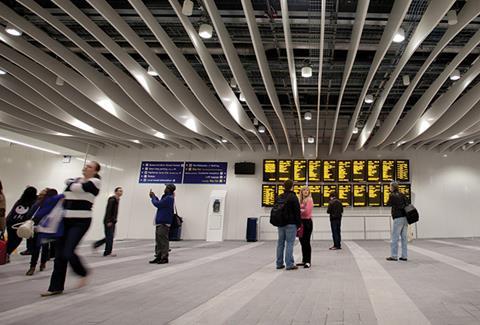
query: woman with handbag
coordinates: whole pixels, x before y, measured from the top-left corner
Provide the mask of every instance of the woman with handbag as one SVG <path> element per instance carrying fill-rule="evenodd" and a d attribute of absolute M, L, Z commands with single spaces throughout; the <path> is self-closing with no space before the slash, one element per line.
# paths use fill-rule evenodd
<path fill-rule="evenodd" d="M 6 225 L 8 237 L 7 246 L 7 262 L 9 261 L 9 257 L 12 252 L 21 244 L 22 238 L 17 235 L 17 230 L 13 226 L 20 223 L 24 222 L 29 219 L 29 213 L 37 198 L 37 191 L 35 187 L 28 186 L 24 191 L 22 195 L 18 201 L 14 205 L 11 210 L 6 219 Z"/>
<path fill-rule="evenodd" d="M 63 225 L 64 226 L 63 235 L 56 241 L 56 255 L 54 263 L 54 269 L 52 274 L 48 291 L 42 294 L 43 297 L 57 295 L 63 293 L 67 270 L 67 265 L 70 264 L 74 272 L 81 277 L 79 282 L 76 288 L 81 288 L 87 284 L 88 271 L 81 261 L 79 256 L 75 252 L 76 248 L 89 228 L 92 220 L 92 209 L 94 201 L 100 190 L 101 182 L 98 173 L 100 170 L 100 164 L 95 161 L 86 163 L 82 171 L 83 176 L 75 179 L 68 179 L 66 188 L 63 193 L 65 197 L 63 203 L 64 212 Z"/>
<path fill-rule="evenodd" d="M 302 263 L 296 264 L 299 266 L 304 266 L 304 268 L 311 268 L 311 247 L 310 240 L 313 229 L 312 215 L 313 205 L 313 200 L 308 186 L 306 186 L 301 189 L 300 193 L 300 197 L 301 219 L 303 230 L 303 234 L 299 237 L 302 249 Z"/>

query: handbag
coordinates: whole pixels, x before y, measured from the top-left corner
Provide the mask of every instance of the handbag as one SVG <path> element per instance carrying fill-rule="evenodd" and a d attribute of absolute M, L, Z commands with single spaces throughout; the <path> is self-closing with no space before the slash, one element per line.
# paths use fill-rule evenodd
<path fill-rule="evenodd" d="M 173 229 L 175 229 L 181 227 L 183 222 L 183 218 L 178 215 L 177 210 L 175 205 L 175 210 L 173 216 L 171 227 Z"/>
<path fill-rule="evenodd" d="M 26 239 L 33 237 L 34 231 L 34 223 L 31 219 L 24 222 L 18 223 L 13 225 L 12 228 L 17 230 L 16 232 L 18 237 Z"/>
<path fill-rule="evenodd" d="M 301 226 L 298 228 L 297 229 L 296 235 L 298 238 L 302 238 L 304 234 L 304 226 L 302 223 Z"/>
<path fill-rule="evenodd" d="M 408 224 L 412 224 L 418 221 L 419 219 L 419 214 L 417 210 L 412 204 L 408 204 L 404 209 L 406 216 Z"/>

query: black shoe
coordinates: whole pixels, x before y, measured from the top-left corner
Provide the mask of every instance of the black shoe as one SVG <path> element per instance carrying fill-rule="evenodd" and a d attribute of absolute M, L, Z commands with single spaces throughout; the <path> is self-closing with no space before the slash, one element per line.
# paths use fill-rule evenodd
<path fill-rule="evenodd" d="M 159 264 L 165 264 L 169 263 L 168 259 L 161 259 L 156 263 Z"/>
<path fill-rule="evenodd" d="M 304 268 L 310 268 L 311 266 L 311 264 L 309 263 L 305 263 L 304 266 Z"/>
<path fill-rule="evenodd" d="M 151 264 L 158 264 L 160 262 L 160 258 L 156 258 L 150 261 L 148 262 Z"/>
<path fill-rule="evenodd" d="M 396 261 L 399 260 L 395 257 L 387 257 L 386 260 L 389 261 Z"/>
<path fill-rule="evenodd" d="M 20 252 L 20 255 L 25 256 L 31 255 L 31 252 L 27 250 Z"/>
<path fill-rule="evenodd" d="M 402 257 L 400 257 L 399 260 L 402 261 L 406 261 L 409 259 Z"/>
<path fill-rule="evenodd" d="M 282 266 L 276 266 L 276 269 L 281 269 L 285 268 L 285 265 L 280 265 Z"/>
<path fill-rule="evenodd" d="M 305 266 L 306 263 L 302 262 L 303 263 L 298 263 L 295 265 L 300 266 Z"/>

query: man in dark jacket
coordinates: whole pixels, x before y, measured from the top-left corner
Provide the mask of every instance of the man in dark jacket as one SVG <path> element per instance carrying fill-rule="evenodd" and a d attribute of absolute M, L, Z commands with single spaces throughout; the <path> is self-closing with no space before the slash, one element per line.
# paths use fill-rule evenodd
<path fill-rule="evenodd" d="M 279 269 L 285 268 L 286 263 L 286 270 L 294 270 L 299 268 L 295 264 L 293 254 L 293 249 L 297 228 L 301 226 L 300 205 L 297 196 L 292 190 L 293 186 L 293 182 L 290 180 L 286 180 L 284 184 L 285 192 L 282 194 L 284 199 L 284 216 L 285 224 L 278 227 L 278 236 L 276 258 L 276 268 Z M 284 253 L 285 255 L 285 265 L 284 262 Z"/>
<path fill-rule="evenodd" d="M 104 244 L 105 244 L 105 250 L 103 256 L 111 256 L 113 257 L 117 255 L 112 253 L 114 236 L 117 219 L 119 203 L 120 198 L 123 194 L 123 190 L 120 186 L 114 189 L 114 195 L 109 198 L 107 204 L 106 210 L 104 218 L 104 226 L 105 238 L 97 241 L 93 244 L 94 250 Z"/>
<path fill-rule="evenodd" d="M 391 243 L 391 255 L 385 259 L 389 261 L 398 261 L 398 240 L 400 236 L 401 238 L 402 253 L 399 259 L 402 261 L 407 261 L 407 244 L 408 224 L 405 211 L 405 207 L 409 204 L 407 197 L 403 193 L 399 192 L 399 186 L 397 182 L 392 182 L 390 185 L 390 190 L 391 192 L 387 204 L 391 206 L 391 213 L 393 220 L 392 234 Z"/>
<path fill-rule="evenodd" d="M 336 250 L 341 249 L 341 222 L 343 211 L 343 206 L 340 200 L 337 199 L 335 194 L 333 191 L 330 195 L 330 199 L 329 204 L 326 212 L 330 215 L 330 220 L 332 234 L 334 245 L 328 249 L 332 250 Z"/>
<path fill-rule="evenodd" d="M 168 263 L 169 239 L 169 230 L 173 220 L 174 208 L 174 192 L 176 188 L 174 184 L 167 184 L 163 194 L 160 200 L 151 190 L 149 194 L 152 203 L 157 209 L 155 218 L 156 234 L 155 238 L 156 242 L 155 251 L 155 258 L 148 263 L 155 264 L 164 264 Z"/>

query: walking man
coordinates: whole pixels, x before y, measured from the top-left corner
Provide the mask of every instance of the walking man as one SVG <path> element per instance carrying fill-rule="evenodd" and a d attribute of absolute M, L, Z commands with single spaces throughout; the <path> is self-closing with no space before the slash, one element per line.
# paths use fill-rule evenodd
<path fill-rule="evenodd" d="M 117 219 L 119 203 L 120 198 L 123 194 L 123 190 L 120 186 L 114 189 L 114 195 L 109 198 L 107 204 L 106 210 L 104 218 L 104 226 L 105 238 L 97 241 L 93 244 L 94 250 L 104 244 L 105 244 L 105 250 L 103 256 L 111 256 L 113 257 L 117 255 L 112 253 L 114 236 Z"/>

